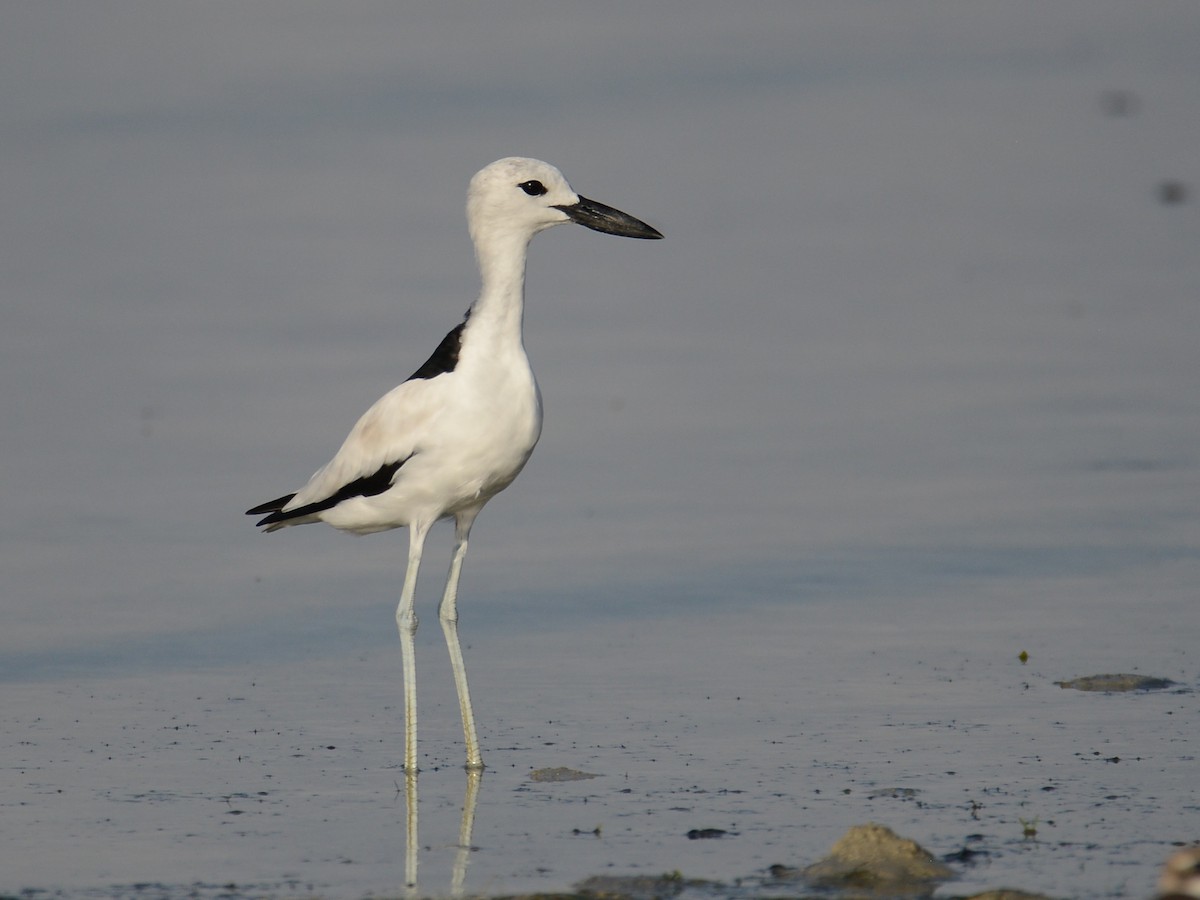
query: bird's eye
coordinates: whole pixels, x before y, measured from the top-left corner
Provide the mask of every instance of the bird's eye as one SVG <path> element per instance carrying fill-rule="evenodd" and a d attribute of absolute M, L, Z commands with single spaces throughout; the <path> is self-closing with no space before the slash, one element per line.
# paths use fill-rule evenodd
<path fill-rule="evenodd" d="M 540 196 L 544 195 L 548 192 L 546 187 L 539 181 L 535 180 L 529 180 L 518 185 L 528 196 Z"/>

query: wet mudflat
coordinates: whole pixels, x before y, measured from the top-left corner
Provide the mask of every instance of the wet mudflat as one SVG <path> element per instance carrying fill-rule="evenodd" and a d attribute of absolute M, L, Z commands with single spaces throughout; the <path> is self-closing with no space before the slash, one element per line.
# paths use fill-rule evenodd
<path fill-rule="evenodd" d="M 2 718 L 8 789 L 0 806 L 6 825 L 5 891 L 29 887 L 70 895 L 364 896 L 405 893 L 411 876 L 420 895 L 561 892 L 594 877 L 680 875 L 687 890 L 737 896 L 796 896 L 806 884 L 787 875 L 818 860 L 850 825 L 876 821 L 923 845 L 959 876 L 937 888 L 941 896 L 962 896 L 1003 885 L 1058 896 L 1146 896 L 1173 843 L 1193 841 L 1200 802 L 1193 780 L 1197 703 L 1188 648 L 1164 631 L 1154 671 L 1182 683 L 1161 691 L 1102 694 L 1063 689 L 1054 682 L 1095 662 L 1091 653 L 1053 649 L 1074 626 L 1044 606 L 1035 636 L 1021 622 L 1032 610 L 1002 609 L 976 628 L 957 599 L 916 604 L 936 629 L 881 623 L 855 601 L 757 607 L 754 614 L 596 621 L 583 633 L 509 634 L 472 641 L 488 768 L 479 781 L 468 850 L 460 842 L 471 782 L 461 767 L 461 737 L 449 671 L 432 636 L 423 634 L 423 771 L 418 780 L 415 854 L 409 857 L 409 800 L 399 767 L 398 653 L 386 645 L 340 660 L 319 659 L 295 665 L 8 687 Z"/>

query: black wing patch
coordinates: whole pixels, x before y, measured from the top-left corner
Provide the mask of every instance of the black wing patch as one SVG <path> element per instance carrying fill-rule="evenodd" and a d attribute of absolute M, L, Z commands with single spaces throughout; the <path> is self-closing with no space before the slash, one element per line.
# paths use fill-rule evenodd
<path fill-rule="evenodd" d="M 345 500 L 360 496 L 365 497 L 378 495 L 389 489 L 396 472 L 410 459 L 411 455 L 405 459 L 385 464 L 371 475 L 361 477 L 345 485 L 329 497 L 301 507 L 285 511 L 281 510 L 295 495 L 288 495 L 247 511 L 246 515 L 256 515 L 268 512 L 271 513 L 255 525 L 262 526 L 284 523 L 293 519 L 306 517 L 334 507 Z"/>
<path fill-rule="evenodd" d="M 306 517 L 333 507 L 345 500 L 357 496 L 372 496 L 382 493 L 390 487 L 394 476 L 407 459 L 385 464 L 371 476 L 364 476 L 344 486 L 328 498 L 286 512 L 282 510 L 296 495 L 290 494 L 247 510 L 247 515 L 270 514 L 256 524 L 260 526 L 279 525 L 294 519 Z M 464 320 L 447 334 L 426 362 L 405 381 L 426 380 L 454 371 L 458 362 L 464 328 L 470 315 L 469 309 Z"/>
<path fill-rule="evenodd" d="M 445 373 L 453 372 L 458 362 L 462 339 L 462 335 L 467 321 L 464 317 L 464 321 L 449 332 L 426 362 L 406 380 L 431 379 Z"/>

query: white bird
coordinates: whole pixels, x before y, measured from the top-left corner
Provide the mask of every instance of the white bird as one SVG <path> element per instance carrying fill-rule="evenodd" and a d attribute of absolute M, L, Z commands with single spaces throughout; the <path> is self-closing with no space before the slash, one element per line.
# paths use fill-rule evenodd
<path fill-rule="evenodd" d="M 469 771 L 483 768 L 457 628 L 457 588 L 472 526 L 483 506 L 517 477 L 539 440 L 542 423 L 541 396 L 523 345 L 522 328 L 527 247 L 534 234 L 570 220 L 600 232 L 640 239 L 661 239 L 659 231 L 625 213 L 578 195 L 555 167 L 538 160 L 514 157 L 495 161 L 473 176 L 468 192 L 467 217 L 482 280 L 480 296 L 425 363 L 412 376 L 378 400 L 357 422 L 335 456 L 298 491 L 248 510 L 268 532 L 294 525 L 323 522 L 341 530 L 362 534 L 409 527 L 408 564 L 396 616 L 401 641 L 405 708 L 405 771 L 415 775 L 417 726 L 414 643 L 418 620 L 414 610 L 414 593 L 426 535 L 436 520 L 454 517 L 456 543 L 438 612 L 451 658 L 460 705 Z"/>

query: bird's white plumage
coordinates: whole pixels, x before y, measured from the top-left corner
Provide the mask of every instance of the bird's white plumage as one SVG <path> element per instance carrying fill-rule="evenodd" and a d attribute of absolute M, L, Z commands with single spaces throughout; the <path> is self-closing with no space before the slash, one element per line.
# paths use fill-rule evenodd
<path fill-rule="evenodd" d="M 511 366 L 500 365 L 498 360 L 482 358 L 464 330 L 463 353 L 453 373 L 402 383 L 376 402 L 358 421 L 333 459 L 315 474 L 284 508 L 285 512 L 326 499 L 351 482 L 370 475 L 389 462 L 403 461 L 388 490 L 376 495 L 351 497 L 313 517 L 343 530 L 364 534 L 447 517 L 466 505 L 481 504 L 511 483 L 528 459 L 540 435 L 542 415 L 536 380 L 522 351 Z"/>
<path fill-rule="evenodd" d="M 496 161 L 472 177 L 466 212 L 482 280 L 481 293 L 462 325 L 450 333 L 430 361 L 407 380 L 379 399 L 357 422 L 334 457 L 297 492 L 248 511 L 252 514 L 269 513 L 259 524 L 270 530 L 320 521 L 345 531 L 363 534 L 408 526 L 410 533 L 408 567 L 397 615 L 404 665 L 406 728 L 405 769 L 416 773 L 416 697 L 412 639 L 418 622 L 412 604 L 425 535 L 437 519 L 455 518 L 456 545 L 439 612 L 451 656 L 462 713 L 469 769 L 483 768 L 457 634 L 457 585 L 471 527 L 483 505 L 517 478 L 538 440 L 543 422 L 540 394 L 524 348 L 522 334 L 526 254 L 530 238 L 546 228 L 572 220 L 598 231 L 638 238 L 660 238 L 659 232 L 632 217 L 577 195 L 555 167 L 537 160 L 514 157 Z"/>

